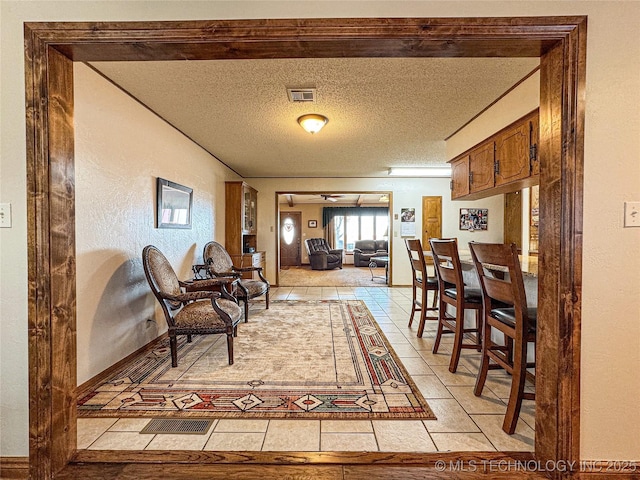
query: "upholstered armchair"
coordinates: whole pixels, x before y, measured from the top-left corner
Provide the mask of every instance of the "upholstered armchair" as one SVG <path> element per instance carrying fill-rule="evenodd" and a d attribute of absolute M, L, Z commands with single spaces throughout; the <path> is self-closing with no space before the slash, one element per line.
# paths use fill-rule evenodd
<path fill-rule="evenodd" d="M 237 333 L 237 326 L 243 315 L 242 310 L 234 296 L 230 294 L 230 289 L 237 280 L 231 277 L 210 279 L 204 281 L 210 283 L 210 287 L 219 286 L 219 291 L 203 291 L 185 292 L 184 288 L 189 285 L 179 280 L 166 257 L 155 246 L 149 245 L 144 248 L 142 254 L 143 266 L 147 280 L 154 295 L 160 304 L 168 325 L 168 333 L 170 344 L 172 367 L 177 367 L 178 363 L 177 354 L 177 335 L 187 335 L 187 341 L 191 342 L 191 335 L 212 334 L 227 334 L 228 364 L 233 365 L 233 338 Z"/>
<path fill-rule="evenodd" d="M 373 261 L 375 261 L 375 257 L 388 256 L 388 240 L 359 240 L 355 242 L 354 251 L 354 266 L 368 266 Z M 382 266 L 385 264 L 381 263 L 377 266 Z"/>
<path fill-rule="evenodd" d="M 305 239 L 305 243 L 312 270 L 325 270 L 337 268 L 342 269 L 342 265 L 343 249 L 331 249 L 324 238 L 311 238 Z"/>
<path fill-rule="evenodd" d="M 210 276 L 217 277 L 233 276 L 239 279 L 236 297 L 244 302 L 245 322 L 248 320 L 249 310 L 249 301 L 254 298 L 265 295 L 266 309 L 269 309 L 269 299 L 270 285 L 267 279 L 262 275 L 262 267 L 235 267 L 229 254 L 223 246 L 217 242 L 211 241 L 206 244 L 203 251 L 203 258 Z M 241 275 L 247 272 L 257 272 L 259 279 L 249 279 L 241 278 Z"/>

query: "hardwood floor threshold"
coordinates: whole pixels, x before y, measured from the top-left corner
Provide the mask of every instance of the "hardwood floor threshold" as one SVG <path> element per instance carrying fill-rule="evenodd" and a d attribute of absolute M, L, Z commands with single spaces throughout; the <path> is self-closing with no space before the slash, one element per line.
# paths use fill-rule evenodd
<path fill-rule="evenodd" d="M 510 461 L 515 462 L 525 462 L 534 460 L 533 452 L 441 452 L 419 453 L 369 452 L 258 452 L 224 451 L 151 451 L 78 450 L 72 460 L 73 463 L 163 463 L 236 464 L 307 465 L 315 464 L 360 465 L 411 465 L 433 467 L 439 461 L 467 464 L 482 465 L 492 462 Z"/>
<path fill-rule="evenodd" d="M 494 480 L 541 480 L 549 478 L 540 473 L 524 471 L 501 471 L 491 472 L 480 470 L 448 469 L 442 470 L 433 466 L 373 465 L 271 465 L 257 464 L 243 465 L 233 464 L 211 465 L 194 463 L 188 464 L 166 464 L 155 466 L 151 470 L 148 465 L 125 463 L 121 464 L 107 463 L 77 465 L 70 464 L 56 475 L 56 480 L 76 480 L 80 478 L 99 478 L 103 480 L 132 479 L 141 480 L 162 478 L 164 480 L 248 480 L 281 480 L 285 479 L 308 480 L 388 480 L 392 479 L 411 480 L 449 480 L 453 478 L 457 480 L 473 480 L 477 479 Z"/>

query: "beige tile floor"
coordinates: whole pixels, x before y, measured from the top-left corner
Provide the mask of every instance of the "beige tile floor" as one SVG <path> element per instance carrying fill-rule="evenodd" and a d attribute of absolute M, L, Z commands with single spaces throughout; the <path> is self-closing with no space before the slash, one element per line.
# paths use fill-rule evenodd
<path fill-rule="evenodd" d="M 300 299 L 359 299 L 365 302 L 436 415 L 437 420 L 290 420 L 215 420 L 206 435 L 156 435 L 139 433 L 151 419 L 147 418 L 78 418 L 78 448 L 104 450 L 170 449 L 220 451 L 351 451 L 374 452 L 496 451 L 534 451 L 534 403 L 525 400 L 515 435 L 506 435 L 501 428 L 510 386 L 510 377 L 502 371 L 491 371 L 482 397 L 474 397 L 473 390 L 480 354 L 471 350 L 463 350 L 457 374 L 448 372 L 451 336 L 444 336 L 438 355 L 432 353 L 436 322 L 428 322 L 422 339 L 416 337 L 417 320 L 411 329 L 407 327 L 411 304 L 411 288 L 361 287 L 283 287 L 272 289 L 271 300 Z M 259 304 L 253 308 L 264 308 Z"/>

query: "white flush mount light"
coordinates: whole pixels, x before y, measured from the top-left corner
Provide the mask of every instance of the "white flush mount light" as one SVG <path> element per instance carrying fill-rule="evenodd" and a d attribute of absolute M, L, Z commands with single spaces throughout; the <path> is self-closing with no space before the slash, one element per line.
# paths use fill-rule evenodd
<path fill-rule="evenodd" d="M 318 114 L 307 114 L 296 119 L 303 129 L 309 133 L 314 134 L 318 132 L 325 126 L 328 121 L 328 118 L 322 115 Z"/>
<path fill-rule="evenodd" d="M 388 174 L 391 176 L 416 177 L 451 177 L 451 169 L 450 165 L 432 165 L 434 166 L 416 167 L 390 167 Z"/>

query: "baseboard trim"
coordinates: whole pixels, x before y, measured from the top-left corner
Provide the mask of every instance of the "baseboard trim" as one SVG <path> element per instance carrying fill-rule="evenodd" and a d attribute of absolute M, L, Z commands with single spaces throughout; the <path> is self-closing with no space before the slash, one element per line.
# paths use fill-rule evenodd
<path fill-rule="evenodd" d="M 137 356 L 154 348 L 158 343 L 167 338 L 168 334 L 166 331 L 165 333 L 157 337 L 108 368 L 80 385 L 76 389 L 76 396 L 80 396 L 84 393 L 94 390 L 96 386 L 100 385 L 116 371 L 122 368 Z"/>
<path fill-rule="evenodd" d="M 0 457 L 0 479 L 29 479 L 29 457 Z"/>
<path fill-rule="evenodd" d="M 600 480 L 613 479 L 617 480 L 626 479 L 636 479 L 640 478 L 640 462 L 636 461 L 607 461 L 581 460 L 579 467 L 580 474 L 578 478 L 589 480 Z"/>

